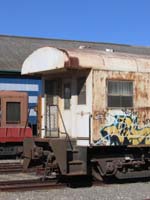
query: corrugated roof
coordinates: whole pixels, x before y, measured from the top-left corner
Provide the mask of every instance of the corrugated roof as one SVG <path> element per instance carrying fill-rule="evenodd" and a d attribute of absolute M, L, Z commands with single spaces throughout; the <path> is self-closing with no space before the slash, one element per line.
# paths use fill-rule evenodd
<path fill-rule="evenodd" d="M 42 47 L 48 46 L 65 49 L 80 49 L 84 48 L 85 49 L 92 49 L 105 51 L 106 49 L 111 51 L 112 50 L 115 52 L 119 52 L 142 55 L 150 55 L 150 48 L 148 47 L 142 47 L 126 45 L 119 44 L 103 43 L 92 42 L 80 41 L 65 40 L 53 39 L 38 38 L 26 37 L 9 36 L 5 35 L 0 35 L 0 71 L 16 71 L 20 72 L 22 64 L 27 57 L 35 50 Z"/>

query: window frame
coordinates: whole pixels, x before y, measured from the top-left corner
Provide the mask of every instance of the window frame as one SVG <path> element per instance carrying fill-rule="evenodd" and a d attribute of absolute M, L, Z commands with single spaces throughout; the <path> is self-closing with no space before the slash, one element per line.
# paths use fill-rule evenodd
<path fill-rule="evenodd" d="M 106 100 L 107 104 L 107 107 L 110 108 L 115 108 L 119 109 L 126 108 L 133 108 L 134 106 L 134 91 L 133 93 L 134 89 L 134 81 L 132 80 L 125 80 L 121 79 L 123 80 L 118 79 L 120 80 L 116 79 L 108 79 L 107 82 L 107 102 Z M 120 94 L 114 94 L 116 93 L 112 94 L 109 94 L 108 87 L 109 82 L 118 82 L 119 84 L 119 81 L 122 85 L 124 82 L 128 83 L 126 82 L 132 83 L 132 95 L 123 94 L 122 95 L 120 91 Z M 131 97 L 131 106 L 123 106 L 121 100 L 120 102 L 120 106 L 109 106 L 109 96 L 120 97 L 120 101 L 121 99 L 121 97 Z"/>

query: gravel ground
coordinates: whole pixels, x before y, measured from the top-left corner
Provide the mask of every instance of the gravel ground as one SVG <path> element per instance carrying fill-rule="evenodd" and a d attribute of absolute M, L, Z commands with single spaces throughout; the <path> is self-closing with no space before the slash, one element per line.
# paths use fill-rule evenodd
<path fill-rule="evenodd" d="M 44 190 L 40 191 L 20 192 L 12 192 L 14 193 L 2 192 L 0 194 L 0 200 L 146 200 L 150 199 L 150 182 L 146 182 L 142 183 L 134 183 L 118 184 L 114 184 L 103 186 L 95 186 L 87 188 L 81 188 L 71 189 L 73 188 L 60 189 Z"/>
<path fill-rule="evenodd" d="M 16 180 L 26 180 L 35 179 L 40 178 L 34 174 L 20 173 L 14 174 L 16 173 L 12 174 L 14 173 L 10 174 L 0 174 L 0 181 Z"/>

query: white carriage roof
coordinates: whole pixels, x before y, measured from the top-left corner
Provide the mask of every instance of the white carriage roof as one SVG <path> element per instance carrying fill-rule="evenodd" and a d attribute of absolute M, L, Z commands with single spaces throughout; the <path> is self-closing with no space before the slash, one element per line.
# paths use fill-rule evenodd
<path fill-rule="evenodd" d="M 36 50 L 26 58 L 22 66 L 22 74 L 44 74 L 55 70 L 70 69 L 92 69 L 92 68 L 96 69 L 116 71 L 145 72 L 150 72 L 150 56 L 142 55 L 130 54 L 126 53 L 122 53 L 107 51 L 103 51 L 88 49 L 61 49 L 50 47 L 43 47 Z"/>

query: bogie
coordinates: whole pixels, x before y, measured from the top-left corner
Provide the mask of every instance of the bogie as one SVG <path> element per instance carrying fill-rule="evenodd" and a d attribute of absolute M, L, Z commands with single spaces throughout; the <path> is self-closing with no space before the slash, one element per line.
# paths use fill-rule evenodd
<path fill-rule="evenodd" d="M 24 169 L 35 166 L 35 165 L 42 166 L 44 170 L 44 177 L 51 176 L 64 176 L 68 177 L 77 176 L 84 176 L 82 175 L 92 176 L 99 181 L 103 181 L 103 179 L 108 178 L 114 177 L 117 179 L 139 178 L 144 177 L 150 177 L 150 151 L 149 147 L 143 147 L 139 148 L 135 147 L 128 147 L 124 146 L 120 147 L 84 147 L 78 147 L 74 145 L 72 150 L 68 148 L 68 143 L 66 139 L 59 139 L 61 138 L 53 139 L 36 139 L 31 138 L 24 141 Z"/>

